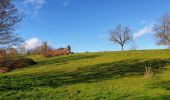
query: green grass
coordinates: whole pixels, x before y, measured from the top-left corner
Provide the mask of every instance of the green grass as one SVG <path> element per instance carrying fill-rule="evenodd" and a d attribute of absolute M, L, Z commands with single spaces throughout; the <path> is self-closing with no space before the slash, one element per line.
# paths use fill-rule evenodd
<path fill-rule="evenodd" d="M 3 74 L 0 74 L 0 100 L 13 100 L 17 99 L 26 100 L 73 100 L 166 100 L 170 99 L 170 50 L 149 50 L 145 51 L 136 51 L 114 52 L 109 52 L 87 53 L 82 53 L 50 58 L 44 58 L 40 56 L 28 56 L 26 57 L 31 58 L 39 63 L 28 68 L 15 70 L 11 72 Z M 155 75 L 151 78 L 145 78 L 144 75 L 145 66 L 151 64 Z M 160 64 L 164 66 L 160 70 L 158 67 Z"/>

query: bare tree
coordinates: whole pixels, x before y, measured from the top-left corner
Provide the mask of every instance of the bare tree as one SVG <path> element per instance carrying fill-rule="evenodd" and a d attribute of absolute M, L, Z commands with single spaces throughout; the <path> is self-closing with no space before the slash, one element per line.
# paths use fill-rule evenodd
<path fill-rule="evenodd" d="M 127 26 L 117 25 L 114 30 L 109 32 L 110 33 L 109 38 L 109 40 L 113 42 L 114 43 L 116 43 L 120 45 L 123 52 L 124 48 L 124 45 L 130 42 L 131 40 L 132 42 L 132 36 L 130 35 L 131 31 L 131 29 Z"/>
<path fill-rule="evenodd" d="M 0 0 L 0 47 L 5 49 L 5 50 L 11 47 L 20 43 L 22 39 L 19 37 L 18 36 L 15 32 L 15 30 L 17 23 L 21 21 L 22 17 L 23 17 L 21 13 L 19 13 L 19 12 L 16 8 L 14 4 L 13 4 L 11 0 Z"/>
<path fill-rule="evenodd" d="M 26 44 L 24 43 L 22 44 L 19 46 L 18 45 L 18 50 L 20 54 L 26 54 Z"/>
<path fill-rule="evenodd" d="M 44 42 L 42 42 L 41 49 L 41 54 L 46 54 L 44 53 L 48 52 L 48 49 L 51 47 L 48 46 L 48 42 L 46 41 Z"/>
<path fill-rule="evenodd" d="M 0 0 L 0 48 L 2 48 L 1 59 L 2 63 L 1 61 L 0 66 L 4 66 L 7 67 L 11 58 L 7 53 L 7 52 L 9 49 L 10 48 L 17 45 L 22 42 L 22 39 L 19 37 L 18 36 L 15 32 L 16 27 L 17 23 L 21 21 L 22 17 L 22 14 L 19 13 L 15 6 L 12 2 L 11 0 Z"/>
<path fill-rule="evenodd" d="M 155 32 L 155 36 L 157 40 L 157 44 L 160 45 L 170 45 L 170 14 L 167 13 L 163 15 L 157 22 L 154 26 L 153 29 Z"/>
<path fill-rule="evenodd" d="M 33 49 L 32 53 L 35 54 L 45 54 L 49 51 L 53 49 L 52 48 L 49 44 L 48 46 L 48 42 L 44 41 L 46 42 L 41 42 L 43 43 L 39 46 L 38 46 L 34 49 Z"/>

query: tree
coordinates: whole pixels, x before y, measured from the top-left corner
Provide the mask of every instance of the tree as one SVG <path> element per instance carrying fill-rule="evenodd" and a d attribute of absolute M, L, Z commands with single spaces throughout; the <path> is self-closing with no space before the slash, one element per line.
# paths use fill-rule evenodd
<path fill-rule="evenodd" d="M 18 54 L 18 52 L 16 48 L 12 48 L 12 47 L 8 49 L 7 52 L 8 55 L 11 56 Z"/>
<path fill-rule="evenodd" d="M 46 54 L 44 53 L 48 52 L 48 49 L 51 47 L 48 46 L 48 42 L 46 41 L 44 42 L 42 42 L 41 49 L 41 54 Z"/>
<path fill-rule="evenodd" d="M 14 4 L 13 4 L 11 0 L 0 0 L 0 47 L 2 50 L 1 55 L 0 53 L 1 58 L 1 62 L 0 65 L 6 67 L 8 66 L 10 59 L 12 59 L 7 53 L 10 48 L 17 45 L 22 42 L 22 39 L 19 37 L 18 36 L 15 32 L 16 27 L 17 23 L 21 21 L 22 17 L 23 17 L 16 8 Z"/>
<path fill-rule="evenodd" d="M 155 32 L 155 36 L 157 40 L 157 45 L 170 45 L 170 14 L 167 13 L 163 15 L 157 22 L 154 26 L 153 29 Z"/>
<path fill-rule="evenodd" d="M 18 50 L 20 54 L 26 54 L 26 44 L 24 43 L 18 46 Z"/>
<path fill-rule="evenodd" d="M 109 35 L 109 39 L 111 42 L 119 44 L 121 46 L 122 52 L 124 49 L 124 45 L 130 42 L 131 40 L 132 42 L 132 36 L 130 35 L 131 31 L 131 29 L 127 26 L 117 25 L 114 30 L 109 32 L 110 34 Z"/>
<path fill-rule="evenodd" d="M 43 43 L 39 46 L 38 46 L 34 49 L 33 49 L 32 53 L 35 54 L 45 54 L 49 51 L 52 50 L 52 47 L 48 45 L 48 42 L 44 41 L 46 42 L 41 42 Z"/>
<path fill-rule="evenodd" d="M 3 47 L 5 51 L 6 50 L 11 47 L 20 43 L 21 41 L 22 43 L 22 39 L 19 37 L 18 36 L 15 32 L 15 30 L 17 23 L 21 21 L 22 17 L 23 17 L 21 13 L 19 13 L 19 12 L 16 8 L 14 4 L 13 4 L 11 0 L 0 0 L 0 46 L 2 49 Z"/>

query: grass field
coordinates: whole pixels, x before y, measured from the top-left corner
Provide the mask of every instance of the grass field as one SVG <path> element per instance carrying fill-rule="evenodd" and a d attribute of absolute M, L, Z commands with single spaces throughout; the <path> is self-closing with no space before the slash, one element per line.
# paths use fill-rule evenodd
<path fill-rule="evenodd" d="M 36 65 L 31 66 L 27 68 L 15 70 L 11 72 L 0 74 L 0 100 L 13 100 L 18 99 L 25 100 L 170 100 L 170 50 L 147 50 L 145 51 L 136 51 L 114 52 L 109 52 L 87 53 L 82 53 L 50 58 L 44 58 L 40 56 L 28 56 L 26 57 L 31 58 L 38 62 Z M 151 64 L 154 72 L 153 78 L 148 78 L 144 77 L 145 66 Z M 159 64 L 163 66 L 161 69 L 158 68 Z"/>

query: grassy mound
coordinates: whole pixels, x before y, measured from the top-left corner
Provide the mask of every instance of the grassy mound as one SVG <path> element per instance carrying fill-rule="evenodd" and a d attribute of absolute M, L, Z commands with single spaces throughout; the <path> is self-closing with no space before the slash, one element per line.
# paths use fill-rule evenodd
<path fill-rule="evenodd" d="M 44 58 L 40 56 L 26 56 L 39 63 L 27 68 L 17 70 L 6 73 L 0 75 L 0 99 L 16 99 L 47 100 L 45 99 L 54 100 L 169 100 L 170 98 L 170 50 L 150 50 L 146 51 L 136 51 L 114 52 L 85 53 L 49 58 Z M 151 66 L 153 71 L 153 76 L 150 78 L 145 78 L 144 75 L 146 66 Z"/>

